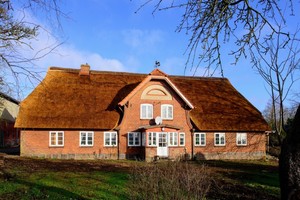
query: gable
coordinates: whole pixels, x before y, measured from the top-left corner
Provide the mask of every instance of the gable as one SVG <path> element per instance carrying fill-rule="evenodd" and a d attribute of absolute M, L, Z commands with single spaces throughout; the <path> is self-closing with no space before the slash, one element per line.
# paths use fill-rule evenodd
<path fill-rule="evenodd" d="M 157 80 L 158 81 L 162 81 L 166 83 L 182 100 L 190 109 L 193 109 L 194 107 L 192 104 L 179 90 L 172 82 L 170 79 L 165 76 L 154 76 L 150 73 L 140 84 L 123 99 L 119 104 L 121 106 L 125 105 L 136 93 L 142 89 L 145 85 L 151 81 Z M 157 68 L 156 70 L 153 71 L 157 71 Z"/>
<path fill-rule="evenodd" d="M 18 114 L 19 108 L 19 102 L 16 100 L 2 93 L 0 93 L 0 120 L 6 120 L 14 122 Z"/>

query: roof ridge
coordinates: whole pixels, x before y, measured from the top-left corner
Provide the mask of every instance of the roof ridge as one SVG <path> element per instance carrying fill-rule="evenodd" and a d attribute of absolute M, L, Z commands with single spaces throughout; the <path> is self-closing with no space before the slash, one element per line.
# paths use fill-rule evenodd
<path fill-rule="evenodd" d="M 218 80 L 228 80 L 228 78 L 224 77 L 212 77 L 194 76 L 176 75 L 167 75 L 171 78 L 177 78 L 194 79 L 198 79 L 206 80 L 204 79 L 211 80 L 215 79 Z M 91 73 L 96 74 L 100 73 L 105 74 L 122 74 L 127 75 L 125 74 L 132 75 L 143 75 L 147 76 L 150 75 L 145 73 L 129 72 L 112 71 L 108 71 L 104 70 L 103 71 L 99 70 L 90 70 Z M 74 72 L 78 72 L 79 74 L 80 69 L 69 68 L 65 68 L 61 67 L 52 66 L 50 67 L 49 67 L 48 71 L 59 71 Z"/>

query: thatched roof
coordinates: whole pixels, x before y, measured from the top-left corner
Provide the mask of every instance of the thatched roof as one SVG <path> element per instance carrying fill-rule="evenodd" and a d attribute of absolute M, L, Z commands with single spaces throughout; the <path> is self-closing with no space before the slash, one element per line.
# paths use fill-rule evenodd
<path fill-rule="evenodd" d="M 85 76 L 79 76 L 79 70 L 51 67 L 48 72 L 45 78 L 27 98 L 21 102 L 21 108 L 15 126 L 21 128 L 71 129 L 112 129 L 118 125 L 120 115 L 117 111 L 118 104 L 146 78 L 148 74 L 141 74 L 117 72 L 90 71 L 90 74 Z M 264 131 L 269 129 L 260 112 L 254 107 L 238 92 L 233 87 L 227 79 L 223 78 L 207 78 L 176 76 L 168 76 L 168 78 L 194 106 L 190 114 L 192 122 L 197 130 L 234 131 Z"/>

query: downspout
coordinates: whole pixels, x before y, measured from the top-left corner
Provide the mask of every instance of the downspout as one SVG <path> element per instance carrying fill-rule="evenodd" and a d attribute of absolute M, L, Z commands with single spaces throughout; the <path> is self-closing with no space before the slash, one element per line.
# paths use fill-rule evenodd
<path fill-rule="evenodd" d="M 193 128 L 189 131 L 191 131 L 191 144 L 192 156 L 192 160 L 195 160 L 194 153 L 194 135 L 195 129 Z"/>
<path fill-rule="evenodd" d="M 188 107 L 187 104 L 185 108 L 186 110 L 185 109 L 186 117 L 186 121 L 190 129 L 191 137 L 191 160 L 194 160 L 194 137 L 193 137 L 195 130 L 191 122 L 190 113 L 191 110 L 187 110 L 186 108 Z"/>
<path fill-rule="evenodd" d="M 112 130 L 115 130 L 117 133 L 117 142 L 118 140 L 117 145 L 117 159 L 120 160 L 120 139 L 119 134 L 120 136 L 119 131 L 120 130 L 119 127 L 117 127 Z"/>
<path fill-rule="evenodd" d="M 117 133 L 117 141 L 118 139 L 117 146 L 117 159 L 120 160 L 120 126 L 122 122 L 124 114 L 124 111 L 121 106 L 117 106 L 118 110 L 118 112 L 120 115 L 120 117 L 117 125 L 114 129 Z"/>

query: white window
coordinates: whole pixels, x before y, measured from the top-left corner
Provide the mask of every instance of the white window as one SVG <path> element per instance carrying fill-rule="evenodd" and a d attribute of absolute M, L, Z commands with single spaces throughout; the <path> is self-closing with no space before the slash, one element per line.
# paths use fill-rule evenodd
<path fill-rule="evenodd" d="M 128 146 L 140 146 L 140 136 L 141 136 L 140 132 L 129 132 L 128 135 Z"/>
<path fill-rule="evenodd" d="M 140 109 L 140 119 L 153 119 L 153 105 L 151 104 L 141 104 Z"/>
<path fill-rule="evenodd" d="M 148 146 L 157 146 L 157 136 L 156 132 L 149 132 L 148 135 Z"/>
<path fill-rule="evenodd" d="M 81 131 L 80 134 L 80 146 L 93 146 L 94 140 L 94 132 Z"/>
<path fill-rule="evenodd" d="M 117 132 L 104 132 L 104 146 L 117 146 Z"/>
<path fill-rule="evenodd" d="M 178 146 L 178 133 L 176 132 L 169 132 L 169 146 Z"/>
<path fill-rule="evenodd" d="M 215 146 L 225 146 L 225 133 L 215 133 L 214 136 L 214 142 Z"/>
<path fill-rule="evenodd" d="M 161 106 L 161 115 L 162 119 L 173 119 L 173 106 L 168 104 L 164 104 L 162 105 Z"/>
<path fill-rule="evenodd" d="M 194 145 L 197 146 L 206 146 L 206 133 L 194 133 Z"/>
<path fill-rule="evenodd" d="M 181 146 L 185 146 L 185 133 L 181 132 L 180 134 L 179 132 L 179 145 Z"/>
<path fill-rule="evenodd" d="M 62 131 L 50 131 L 49 134 L 49 146 L 64 146 L 64 132 Z"/>
<path fill-rule="evenodd" d="M 237 133 L 236 138 L 236 144 L 239 146 L 246 146 L 247 144 L 247 133 Z"/>

